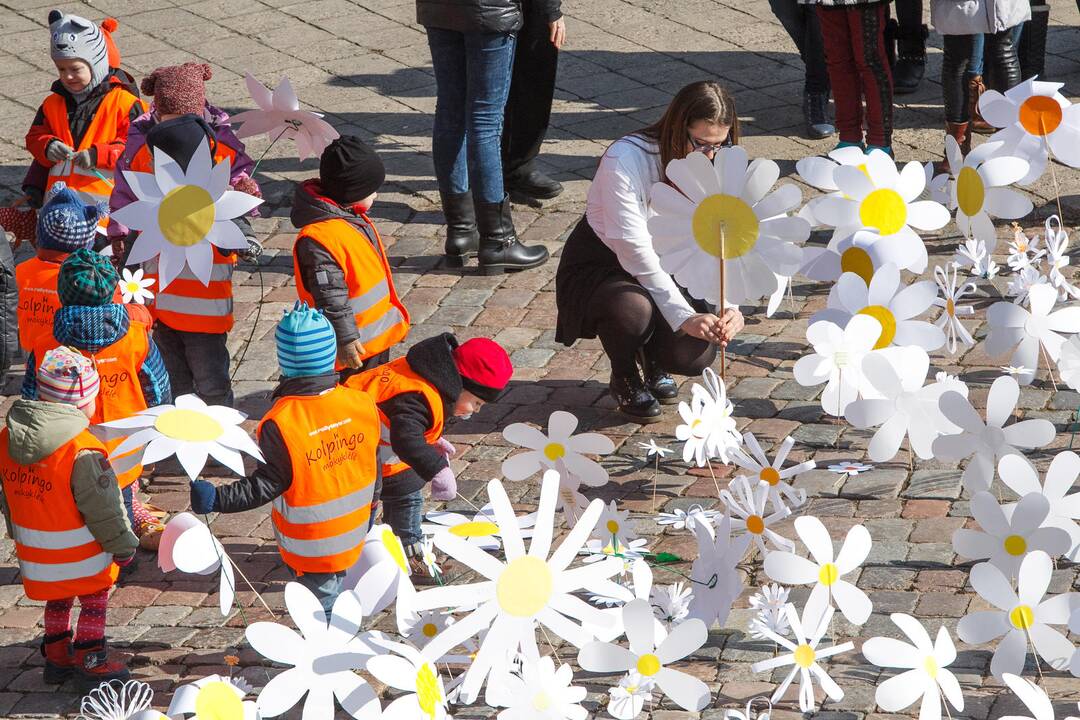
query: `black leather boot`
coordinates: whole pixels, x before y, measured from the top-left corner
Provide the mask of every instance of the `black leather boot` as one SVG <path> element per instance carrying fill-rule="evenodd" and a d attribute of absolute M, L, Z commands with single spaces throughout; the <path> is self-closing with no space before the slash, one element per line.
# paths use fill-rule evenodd
<path fill-rule="evenodd" d="M 928 29 L 926 25 L 922 25 L 913 34 L 898 36 L 898 57 L 893 69 L 893 84 L 894 94 L 909 94 L 916 91 L 925 73 L 926 61 L 925 45 L 928 34 Z"/>
<path fill-rule="evenodd" d="M 635 422 L 646 424 L 661 421 L 661 410 L 660 403 L 646 387 L 636 372 L 632 377 L 617 377 L 613 374 L 609 383 L 609 392 L 617 403 L 619 411 Z"/>
<path fill-rule="evenodd" d="M 468 192 L 452 194 L 440 192 L 442 206 L 446 223 L 446 238 L 444 248 L 447 265 L 451 267 L 463 267 L 465 259 L 475 257 L 479 247 L 479 238 L 472 194 Z"/>
<path fill-rule="evenodd" d="M 477 203 L 477 220 L 480 236 L 478 257 L 481 271 L 486 275 L 530 269 L 542 265 L 549 257 L 549 251 L 543 246 L 526 246 L 518 241 L 511 214 L 511 206 L 509 196 L 504 196 L 502 203 Z"/>
<path fill-rule="evenodd" d="M 645 352 L 641 351 L 638 355 L 638 362 L 642 371 L 645 387 L 658 402 L 663 405 L 674 404 L 678 402 L 678 386 L 673 377 L 661 368 L 659 364 L 650 359 Z"/>
<path fill-rule="evenodd" d="M 535 168 L 524 173 L 515 173 L 504 178 L 504 184 L 509 194 L 514 198 L 521 196 L 527 199 L 540 200 L 553 199 L 563 192 L 562 184 Z"/>
<path fill-rule="evenodd" d="M 828 137 L 834 134 L 836 128 L 829 122 L 828 111 L 828 93 L 813 93 L 804 91 L 803 98 L 803 111 L 807 138 L 820 139 Z"/>
<path fill-rule="evenodd" d="M 1045 56 L 1050 8 L 1048 4 L 1031 2 L 1031 20 L 1025 23 L 1021 35 L 1017 53 L 1021 69 L 1021 79 L 1026 80 L 1037 75 L 1042 76 L 1045 68 Z M 996 87 L 999 91 L 1003 92 L 1008 87 Z"/>

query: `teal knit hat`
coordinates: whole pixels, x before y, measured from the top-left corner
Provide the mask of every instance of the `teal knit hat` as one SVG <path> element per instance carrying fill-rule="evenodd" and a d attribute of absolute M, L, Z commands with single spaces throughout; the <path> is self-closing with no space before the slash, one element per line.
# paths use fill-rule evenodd
<path fill-rule="evenodd" d="M 319 311 L 311 308 L 305 303 L 297 301 L 293 309 L 286 312 L 277 327 L 275 335 L 278 360 L 284 377 L 312 376 L 333 373 L 337 351 L 336 334 L 328 319 Z"/>
<path fill-rule="evenodd" d="M 114 266 L 109 259 L 92 250 L 83 248 L 71 253 L 62 263 L 58 273 L 57 288 L 60 300 L 63 305 L 98 306 L 109 304 L 113 301 L 118 281 L 118 276 Z"/>

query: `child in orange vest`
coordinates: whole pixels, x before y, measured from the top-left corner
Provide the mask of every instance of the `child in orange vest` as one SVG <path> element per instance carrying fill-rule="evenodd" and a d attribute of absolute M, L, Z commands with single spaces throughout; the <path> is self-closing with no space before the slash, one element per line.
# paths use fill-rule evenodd
<path fill-rule="evenodd" d="M 342 136 L 324 150 L 320 160 L 320 178 L 306 181 L 296 188 L 291 214 L 292 224 L 300 229 L 293 248 L 294 272 L 299 299 L 325 313 L 335 329 L 338 346 L 336 368 L 343 376 L 384 363 L 389 359 L 389 349 L 406 337 L 409 327 L 409 314 L 397 294 L 385 249 L 378 233 L 367 214 L 385 177 L 383 164 L 374 151 L 356 136 Z"/>
<path fill-rule="evenodd" d="M 366 391 L 376 401 L 382 426 L 382 487 L 375 500 L 382 502 L 383 519 L 400 539 L 408 556 L 412 573 L 420 581 L 429 577 L 422 560 L 421 520 L 423 509 L 423 487 L 430 482 L 432 500 L 453 500 L 457 494 L 456 479 L 448 461 L 457 453 L 453 445 L 442 436 L 447 417 L 469 417 L 487 402 L 495 402 L 502 394 L 513 373 L 510 358 L 501 346 L 488 338 L 474 338 L 459 345 L 453 334 L 445 333 L 417 343 L 401 358 L 349 378 L 345 385 Z"/>
<path fill-rule="evenodd" d="M 70 346 L 93 360 L 101 375 L 102 389 L 92 421 L 94 425 L 131 416 L 150 407 L 171 402 L 170 382 L 162 358 L 150 334 L 152 319 L 148 310 L 140 305 L 115 303 L 118 275 L 109 259 L 89 249 L 80 249 L 71 254 L 60 267 L 57 286 L 61 307 L 54 317 L 52 331 L 38 337 L 27 359 L 22 394 L 25 399 L 38 399 L 37 359 L 56 346 Z M 130 523 L 145 548 L 155 549 L 164 525 L 139 502 L 135 494 L 142 468 L 135 454 L 113 459 L 112 464 L 119 479 Z M 120 444 L 122 437 L 104 439 L 110 451 Z"/>
<path fill-rule="evenodd" d="M 373 400 L 364 392 L 338 385 L 334 366 L 336 343 L 333 328 L 322 314 L 299 303 L 280 320 L 275 336 L 282 379 L 271 397 L 276 401 L 258 428 L 258 443 L 265 459 L 251 476 L 220 488 L 200 479 L 191 486 L 191 509 L 198 514 L 243 512 L 273 502 L 272 519 L 282 558 L 299 581 L 314 593 L 328 614 L 340 593 L 346 572 L 359 557 L 370 522 L 372 501 L 379 474 L 378 450 L 379 417 Z"/>
<path fill-rule="evenodd" d="M 52 84 L 52 93 L 43 102 L 25 139 L 27 149 L 33 156 L 36 164 L 48 169 L 46 177 L 39 172 L 29 172 L 23 188 L 32 206 L 39 207 L 46 192 L 56 182 L 62 180 L 71 188 L 90 195 L 100 201 L 107 201 L 112 188 L 113 171 L 124 147 L 130 123 L 145 111 L 141 100 L 126 88 L 129 76 L 118 68 L 119 57 L 109 35 L 118 25 L 111 17 L 99 27 L 85 18 L 52 10 L 48 17 L 51 36 L 50 54 L 58 72 L 58 80 Z"/>
<path fill-rule="evenodd" d="M 57 278 L 61 264 L 71 252 L 93 246 L 97 226 L 104 213 L 101 207 L 84 204 L 76 192 L 59 182 L 50 192 L 50 198 L 38 216 L 37 227 L 36 256 L 16 265 L 16 282 L 19 294 L 18 317 L 19 342 L 24 351 L 29 352 L 37 338 L 51 333 L 53 317 L 58 309 Z"/>
<path fill-rule="evenodd" d="M 120 566 L 130 562 L 139 543 L 128 523 L 117 480 L 106 457 L 108 449 L 88 431 L 89 419 L 94 413 L 100 381 L 93 362 L 72 349 L 60 347 L 46 353 L 37 371 L 40 400 L 16 399 L 0 434 L 1 509 L 6 518 L 8 535 L 13 538 L 26 597 L 45 602 L 43 652 L 45 657 L 44 682 L 55 685 L 76 674 L 91 687 L 105 680 L 128 678 L 127 666 L 108 657 L 104 635 L 108 593 L 116 580 Z M 73 645 L 70 616 L 76 597 L 81 607 Z"/>

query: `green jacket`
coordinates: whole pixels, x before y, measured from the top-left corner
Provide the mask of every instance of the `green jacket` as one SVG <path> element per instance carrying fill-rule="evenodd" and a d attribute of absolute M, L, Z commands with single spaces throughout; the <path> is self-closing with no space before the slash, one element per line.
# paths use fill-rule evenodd
<path fill-rule="evenodd" d="M 106 458 L 98 452 L 87 450 L 78 454 L 72 468 L 70 480 L 74 500 L 90 532 L 106 552 L 122 559 L 132 556 L 138 546 L 138 539 L 131 529 L 117 480 Z M 25 465 L 40 461 L 88 427 L 89 421 L 83 413 L 73 405 L 33 400 L 17 399 L 5 419 L 9 433 L 8 451 L 15 462 Z M 13 538 L 10 511 L 0 486 L 0 509 L 5 517 L 8 535 Z"/>

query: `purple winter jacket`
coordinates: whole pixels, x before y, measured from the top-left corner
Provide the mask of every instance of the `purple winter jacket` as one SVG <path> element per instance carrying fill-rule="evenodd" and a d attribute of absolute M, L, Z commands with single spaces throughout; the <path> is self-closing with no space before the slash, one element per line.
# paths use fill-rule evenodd
<path fill-rule="evenodd" d="M 150 130 L 159 122 L 154 105 L 151 105 L 149 111 L 140 116 L 130 124 L 124 153 L 117 162 L 114 174 L 114 185 L 109 202 L 111 213 L 138 200 L 122 172 L 129 169 L 132 161 L 136 154 L 146 143 L 146 137 Z M 207 102 L 204 118 L 214 131 L 217 142 L 235 150 L 236 157 L 231 169 L 230 184 L 234 186 L 240 181 L 250 176 L 255 164 L 247 154 L 243 142 L 236 137 L 229 122 L 229 114 Z M 110 216 L 108 227 L 108 237 L 115 242 L 127 236 L 129 232 L 128 228 L 117 222 Z M 258 215 L 258 208 L 251 212 L 252 217 Z"/>

